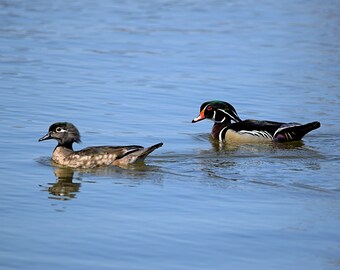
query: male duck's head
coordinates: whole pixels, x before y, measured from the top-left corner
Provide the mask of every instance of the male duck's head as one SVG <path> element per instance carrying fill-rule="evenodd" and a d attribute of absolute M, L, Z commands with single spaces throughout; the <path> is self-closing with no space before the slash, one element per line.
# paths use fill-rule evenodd
<path fill-rule="evenodd" d="M 58 141 L 58 145 L 72 147 L 73 142 L 81 143 L 80 136 L 80 134 L 78 130 L 73 124 L 66 122 L 59 122 L 51 125 L 47 134 L 38 140 L 41 141 L 52 139 L 56 139 Z"/>
<path fill-rule="evenodd" d="M 200 113 L 196 118 L 192 120 L 192 124 L 205 119 L 209 119 L 215 122 L 216 123 L 226 124 L 230 124 L 233 119 L 234 122 L 238 122 L 241 121 L 236 111 L 232 105 L 226 102 L 222 101 L 215 100 L 213 101 L 204 102 L 201 106 L 200 109 Z"/>

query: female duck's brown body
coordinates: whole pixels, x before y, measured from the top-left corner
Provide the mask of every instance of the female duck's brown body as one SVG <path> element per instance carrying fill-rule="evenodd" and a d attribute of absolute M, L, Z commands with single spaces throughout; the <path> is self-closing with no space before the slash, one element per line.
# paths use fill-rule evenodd
<path fill-rule="evenodd" d="M 60 122 L 51 125 L 47 134 L 38 140 L 41 141 L 51 139 L 55 139 L 59 142 L 52 154 L 52 160 L 56 163 L 63 166 L 74 168 L 91 168 L 115 165 L 120 166 L 125 166 L 132 163 L 144 160 L 146 156 L 156 149 L 162 146 L 162 142 L 146 148 L 138 145 L 120 146 L 96 146 L 90 147 L 74 152 L 72 146 L 74 142 L 80 143 L 80 134 L 77 128 L 73 124 L 65 122 Z"/>

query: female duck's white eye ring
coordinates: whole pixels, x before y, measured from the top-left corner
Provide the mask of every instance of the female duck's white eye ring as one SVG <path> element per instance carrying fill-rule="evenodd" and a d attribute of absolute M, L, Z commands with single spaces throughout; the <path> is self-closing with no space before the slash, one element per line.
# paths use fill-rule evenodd
<path fill-rule="evenodd" d="M 56 132 L 61 133 L 62 132 L 64 132 L 67 131 L 60 127 L 57 127 L 56 130 Z"/>

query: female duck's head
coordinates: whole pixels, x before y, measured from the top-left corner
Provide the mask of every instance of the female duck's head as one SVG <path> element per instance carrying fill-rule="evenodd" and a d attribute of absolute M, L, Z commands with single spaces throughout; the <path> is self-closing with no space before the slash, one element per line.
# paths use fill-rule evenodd
<path fill-rule="evenodd" d="M 53 123 L 49 128 L 48 133 L 38 140 L 41 141 L 47 140 L 51 139 L 54 139 L 58 141 L 58 145 L 69 147 L 72 147 L 73 142 L 79 143 L 81 142 L 80 135 L 80 134 L 78 130 L 72 123 L 64 122 Z"/>

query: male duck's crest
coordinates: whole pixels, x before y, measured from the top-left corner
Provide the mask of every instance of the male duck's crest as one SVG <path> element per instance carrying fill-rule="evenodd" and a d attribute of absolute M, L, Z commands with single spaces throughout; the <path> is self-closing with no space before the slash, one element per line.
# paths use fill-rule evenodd
<path fill-rule="evenodd" d="M 232 105 L 226 102 L 214 100 L 203 103 L 200 108 L 200 114 L 191 121 L 194 123 L 206 119 L 214 120 L 214 123 L 211 134 L 213 138 L 223 141 L 246 142 L 244 143 L 271 141 L 281 142 L 301 140 L 304 135 L 311 131 L 320 127 L 320 123 L 316 121 L 302 125 L 298 123 L 285 123 L 270 121 L 248 120 L 241 121 L 236 111 Z"/>
<path fill-rule="evenodd" d="M 159 143 L 149 147 L 144 148 L 144 147 L 138 145 L 120 146 L 98 146 L 90 147 L 74 152 L 72 146 L 74 142 L 79 143 L 80 141 L 80 134 L 77 128 L 73 124 L 66 122 L 53 123 L 49 128 L 48 133 L 38 140 L 41 141 L 52 139 L 57 140 L 58 144 L 54 150 L 52 156 L 52 160 L 56 163 L 63 166 L 74 168 L 90 168 L 113 165 L 124 166 L 135 162 L 144 160 L 147 155 L 163 145 L 163 143 Z"/>

